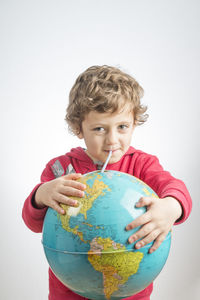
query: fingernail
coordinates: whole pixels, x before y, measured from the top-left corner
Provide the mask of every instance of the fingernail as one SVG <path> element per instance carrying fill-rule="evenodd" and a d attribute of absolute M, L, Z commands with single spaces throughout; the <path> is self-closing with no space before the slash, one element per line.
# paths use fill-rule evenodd
<path fill-rule="evenodd" d="M 140 241 L 142 242 L 136 244 L 136 248 L 138 249 L 143 247 L 144 246 L 144 242 Z"/>
<path fill-rule="evenodd" d="M 132 237 L 130 238 L 132 243 L 135 241 L 135 237 Z"/>
<path fill-rule="evenodd" d="M 78 207 L 79 205 L 78 201 L 74 201 L 73 203 L 75 207 Z"/>
<path fill-rule="evenodd" d="M 136 239 L 134 238 L 136 237 L 130 237 L 129 241 L 131 242 L 129 243 L 134 243 Z"/>

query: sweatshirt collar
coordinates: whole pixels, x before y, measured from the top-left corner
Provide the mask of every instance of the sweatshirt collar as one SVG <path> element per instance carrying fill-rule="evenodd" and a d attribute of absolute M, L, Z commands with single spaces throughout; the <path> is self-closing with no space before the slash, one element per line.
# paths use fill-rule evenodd
<path fill-rule="evenodd" d="M 98 161 L 94 161 L 89 157 L 85 151 L 85 149 L 81 147 L 76 147 L 78 148 L 72 148 L 70 152 L 67 153 L 67 155 L 78 160 L 83 162 L 84 164 L 86 163 L 90 165 L 103 165 L 103 163 Z M 109 169 L 116 165 L 116 164 L 120 163 L 121 160 L 126 156 L 128 156 L 134 153 L 135 151 L 135 149 L 131 146 L 130 146 L 126 153 L 122 156 L 120 160 L 112 164 L 108 164 L 107 166 Z"/>

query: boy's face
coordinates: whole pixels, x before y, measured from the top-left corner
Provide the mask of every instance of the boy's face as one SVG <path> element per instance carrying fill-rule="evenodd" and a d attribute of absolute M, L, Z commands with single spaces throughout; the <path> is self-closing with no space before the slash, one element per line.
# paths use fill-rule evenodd
<path fill-rule="evenodd" d="M 130 145 L 133 131 L 135 126 L 134 123 L 133 113 L 129 108 L 122 111 L 123 112 L 109 113 L 101 113 L 94 111 L 89 112 L 85 117 L 82 123 L 82 130 L 78 137 L 84 139 L 87 149 L 87 153 L 93 160 L 98 161 L 105 162 L 110 150 L 112 150 L 112 156 L 108 163 L 114 163 L 120 160 L 122 156 L 126 153 Z"/>

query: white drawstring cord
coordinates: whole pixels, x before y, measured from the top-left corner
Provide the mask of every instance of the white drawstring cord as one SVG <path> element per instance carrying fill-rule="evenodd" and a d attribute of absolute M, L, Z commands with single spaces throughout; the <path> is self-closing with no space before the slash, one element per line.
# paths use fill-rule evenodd
<path fill-rule="evenodd" d="M 101 170 L 101 172 L 102 174 L 105 170 L 110 159 L 112 154 L 112 150 L 110 150 L 107 158 Z"/>

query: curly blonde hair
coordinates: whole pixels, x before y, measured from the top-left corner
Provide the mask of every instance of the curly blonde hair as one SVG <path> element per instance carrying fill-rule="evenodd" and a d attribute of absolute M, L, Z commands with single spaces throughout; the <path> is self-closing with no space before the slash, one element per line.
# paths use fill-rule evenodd
<path fill-rule="evenodd" d="M 87 69 L 81 74 L 80 74 L 72 88 L 69 95 L 69 103 L 66 112 L 65 120 L 68 124 L 70 131 L 77 135 L 81 132 L 81 125 L 85 115 L 91 111 L 95 111 L 101 113 L 113 113 L 122 110 L 126 104 L 130 104 L 130 109 L 133 110 L 135 124 L 139 125 L 144 123 L 149 116 L 145 113 L 148 107 L 141 105 L 140 100 L 143 95 L 143 89 L 133 77 L 123 72 L 119 69 L 111 66 L 104 65 L 102 66 L 93 66 Z"/>

